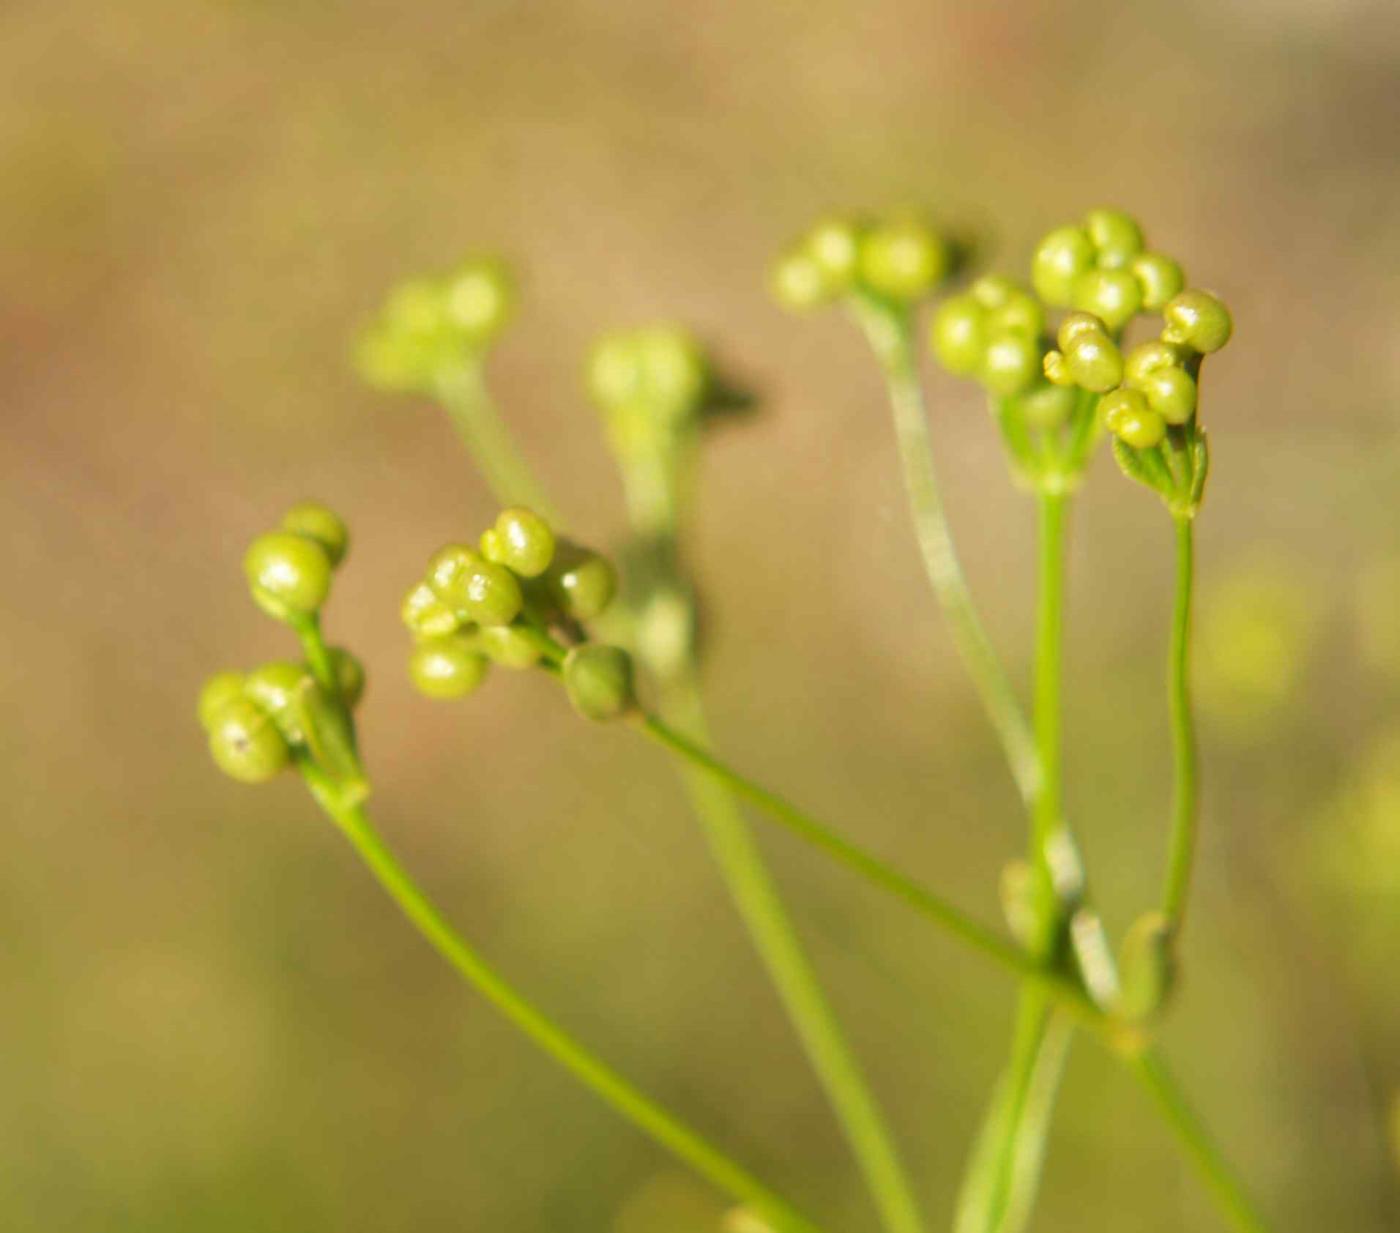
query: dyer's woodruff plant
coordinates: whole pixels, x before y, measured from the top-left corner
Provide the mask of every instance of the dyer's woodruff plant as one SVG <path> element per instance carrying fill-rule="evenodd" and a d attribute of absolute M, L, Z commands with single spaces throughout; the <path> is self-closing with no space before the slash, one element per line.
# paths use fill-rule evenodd
<path fill-rule="evenodd" d="M 1119 210 L 1099 209 L 1045 236 L 1032 257 L 1030 285 L 986 274 L 940 302 L 927 320 L 928 346 L 944 369 L 982 385 L 1015 482 L 1036 500 L 1040 539 L 1032 701 L 1024 708 L 977 616 L 941 505 L 917 352 L 921 310 L 968 262 L 958 245 L 918 215 L 820 221 L 773 267 L 772 290 L 791 309 L 844 308 L 867 339 L 887 384 L 908 503 L 929 579 L 1003 748 L 1027 811 L 1027 850 L 1005 868 L 1001 889 L 1009 934 L 983 924 L 712 753 L 697 681 L 696 597 L 683 550 L 696 456 L 706 424 L 743 403 L 724 387 L 702 346 L 683 329 L 658 325 L 604 338 L 590 356 L 586 378 L 623 480 L 632 532 L 618 571 L 607 557 L 560 534 L 560 519 L 507 434 L 483 382 L 484 361 L 511 308 L 512 284 L 500 264 L 481 260 L 394 289 L 358 347 L 359 369 L 375 387 L 432 399 L 444 406 L 504 510 L 476 540 L 441 547 L 403 600 L 411 681 L 430 699 L 471 695 L 494 669 L 549 673 L 584 719 L 625 723 L 672 754 L 724 881 L 841 1126 L 883 1226 L 891 1233 L 925 1230 L 917 1189 L 800 943 L 739 806 L 743 802 L 1012 973 L 1021 987 L 1006 1065 L 987 1106 L 953 1213 L 954 1233 L 1017 1233 L 1031 1213 L 1060 1072 L 1072 1033 L 1088 1030 L 1143 1084 L 1234 1226 L 1257 1231 L 1265 1226 L 1178 1088 L 1153 1039 L 1173 985 L 1197 832 L 1195 747 L 1188 680 L 1194 521 L 1201 507 L 1210 457 L 1198 407 L 1202 361 L 1230 340 L 1231 316 L 1217 297 L 1189 286 L 1177 261 L 1147 247 L 1138 223 Z M 250 546 L 244 564 L 256 604 L 297 634 L 303 658 L 212 677 L 198 703 L 215 762 L 234 778 L 257 783 L 292 767 L 410 921 L 467 981 L 585 1085 L 738 1203 L 728 1219 L 733 1233 L 823 1228 L 568 1035 L 489 966 L 409 877 L 371 824 L 353 714 L 365 681 L 358 660 L 324 640 L 319 617 L 348 547 L 347 529 L 332 511 L 300 504 Z M 1133 924 L 1115 952 L 1098 917 L 1061 791 L 1061 648 L 1067 512 L 1104 436 L 1123 474 L 1159 495 L 1175 527 L 1176 595 L 1170 623 L 1167 684 L 1174 778 L 1162 896 Z M 1160 317 L 1158 336 L 1128 344 L 1138 317 Z"/>

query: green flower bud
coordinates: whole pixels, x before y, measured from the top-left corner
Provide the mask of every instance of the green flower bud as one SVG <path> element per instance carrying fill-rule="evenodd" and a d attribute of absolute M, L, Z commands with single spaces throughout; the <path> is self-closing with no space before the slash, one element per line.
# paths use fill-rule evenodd
<path fill-rule="evenodd" d="M 1146 396 L 1149 404 L 1168 424 L 1179 425 L 1187 423 L 1195 412 L 1197 401 L 1197 386 L 1192 377 L 1183 369 L 1175 367 L 1162 367 L 1146 375 L 1139 387 Z"/>
<path fill-rule="evenodd" d="M 991 393 L 1002 396 L 1016 395 L 1029 388 L 1041 374 L 1041 351 L 1036 339 L 1017 333 L 1005 333 L 992 338 L 988 343 L 979 372 L 979 379 Z"/>
<path fill-rule="evenodd" d="M 503 264 L 493 259 L 478 259 L 465 262 L 449 275 L 439 293 L 442 314 L 447 322 L 472 344 L 479 347 L 499 333 L 509 318 L 513 298 L 513 289 L 509 274 Z"/>
<path fill-rule="evenodd" d="M 829 291 L 844 292 L 853 285 L 858 268 L 861 234 L 859 225 L 844 219 L 827 219 L 817 223 L 808 234 L 805 246 L 806 253 L 817 266 Z"/>
<path fill-rule="evenodd" d="M 1060 307 L 1068 306 L 1072 302 L 1074 286 L 1079 277 L 1093 268 L 1096 260 L 1096 249 L 1088 233 L 1080 227 L 1067 226 L 1054 230 L 1044 237 L 1035 251 L 1032 261 L 1032 283 L 1037 293 L 1046 303 Z"/>
<path fill-rule="evenodd" d="M 513 669 L 526 669 L 538 663 L 543 653 L 538 641 L 527 631 L 516 624 L 485 627 L 479 633 L 476 641 L 482 651 L 496 664 Z"/>
<path fill-rule="evenodd" d="M 543 574 L 552 560 L 555 546 L 555 537 L 549 525 L 535 513 L 522 507 L 513 507 L 499 513 L 494 528 L 495 540 L 500 556 L 496 557 L 487 552 L 488 559 L 504 565 L 522 577 L 533 578 Z"/>
<path fill-rule="evenodd" d="M 293 506 L 282 519 L 282 529 L 301 535 L 319 543 L 325 551 L 333 566 L 338 566 L 343 560 L 348 550 L 349 534 L 345 523 L 329 508 L 313 502 L 304 502 Z"/>
<path fill-rule="evenodd" d="M 363 334 L 356 347 L 356 365 L 363 378 L 374 387 L 394 391 L 414 391 L 427 389 L 443 364 L 458 358 L 460 351 L 460 337 L 446 317 L 441 287 L 431 279 L 417 278 L 403 283 L 391 291 L 378 321 Z"/>
<path fill-rule="evenodd" d="M 347 707 L 355 707 L 362 698 L 366 682 L 366 674 L 362 662 L 346 648 L 333 646 L 328 649 L 341 698 Z"/>
<path fill-rule="evenodd" d="M 682 421 L 698 411 L 704 400 L 709 380 L 709 372 L 704 353 L 694 337 L 684 329 L 658 325 L 638 332 L 645 399 L 648 406 L 668 421 Z"/>
<path fill-rule="evenodd" d="M 635 403 L 642 395 L 642 367 L 639 356 L 639 350 L 631 334 L 615 333 L 603 337 L 594 346 L 589 358 L 586 374 L 586 385 L 591 398 L 601 407 L 613 407 Z"/>
<path fill-rule="evenodd" d="M 616 574 L 610 562 L 600 555 L 561 538 L 557 543 L 555 558 L 545 577 L 551 598 L 566 615 L 577 621 L 586 622 L 598 617 L 611 603 L 617 589 Z"/>
<path fill-rule="evenodd" d="M 1076 382 L 1063 353 L 1057 350 L 1051 350 L 1046 353 L 1042 361 L 1042 369 L 1045 376 L 1052 385 L 1063 388 L 1075 386 Z"/>
<path fill-rule="evenodd" d="M 230 700 L 213 717 L 209 727 L 209 748 L 214 761 L 229 776 L 242 782 L 255 783 L 267 781 L 287 767 L 291 760 L 291 748 L 271 717 L 248 698 Z"/>
<path fill-rule="evenodd" d="M 825 271 L 816 258 L 806 251 L 799 250 L 787 254 L 776 262 L 770 272 L 769 282 L 772 295 L 781 306 L 792 311 L 806 311 L 829 304 L 836 293 Z"/>
<path fill-rule="evenodd" d="M 1037 430 L 1053 430 L 1067 423 L 1075 409 L 1078 397 L 1074 388 L 1062 388 L 1055 384 L 1040 383 L 1021 395 L 1019 402 L 1023 418 L 1028 427 Z"/>
<path fill-rule="evenodd" d="M 414 637 L 420 639 L 446 636 L 457 631 L 460 623 L 456 615 L 437 595 L 428 583 L 423 582 L 414 586 L 405 597 L 401 609 L 402 620 Z"/>
<path fill-rule="evenodd" d="M 975 302 L 990 312 L 1005 306 L 1021 293 L 1021 289 L 1008 277 L 998 274 L 987 274 L 976 279 L 969 288 L 968 293 Z"/>
<path fill-rule="evenodd" d="M 880 224 L 865 235 L 860 246 L 860 275 L 865 286 L 878 295 L 900 303 L 910 303 L 922 298 L 938 284 L 950 268 L 950 254 L 947 244 L 927 226 L 915 219 L 901 219 Z"/>
<path fill-rule="evenodd" d="M 1074 337 L 1064 354 L 1066 366 L 1075 383 L 1085 389 L 1100 393 L 1111 390 L 1121 382 L 1123 373 L 1123 358 L 1117 346 L 1103 331 L 1083 331 Z"/>
<path fill-rule="evenodd" d="M 615 720 L 626 714 L 635 703 L 633 688 L 631 656 L 618 647 L 594 644 L 583 644 L 570 649 L 565 659 L 562 672 L 564 686 L 572 706 L 583 717 L 597 721 Z"/>
<path fill-rule="evenodd" d="M 1179 264 L 1163 254 L 1149 252 L 1138 255 L 1132 262 L 1131 269 L 1139 284 L 1142 294 L 1143 308 L 1154 312 L 1159 311 L 1184 288 L 1184 274 Z"/>
<path fill-rule="evenodd" d="M 1144 395 L 1139 391 L 1123 388 L 1114 390 L 1104 395 L 1099 404 L 1099 413 L 1109 431 L 1121 441 L 1137 450 L 1148 450 L 1160 444 L 1165 435 L 1165 422 L 1161 416 L 1150 408 Z"/>
<path fill-rule="evenodd" d="M 489 665 L 487 659 L 476 651 L 471 641 L 460 634 L 421 642 L 414 647 L 409 660 L 409 676 L 416 689 L 429 698 L 444 700 L 465 697 L 479 687 L 487 675 Z"/>
<path fill-rule="evenodd" d="M 959 376 L 970 376 L 980 368 L 986 347 L 985 309 L 968 296 L 954 296 L 941 303 L 933 314 L 929 331 L 930 349 L 941 365 L 949 372 Z"/>
<path fill-rule="evenodd" d="M 1168 342 L 1185 345 L 1202 354 L 1210 354 L 1222 348 L 1230 339 L 1233 327 L 1231 315 L 1223 303 L 1213 295 L 1199 290 L 1187 290 L 1174 297 L 1162 310 L 1165 323 L 1162 336 Z"/>
<path fill-rule="evenodd" d="M 1091 335 L 1102 338 L 1107 338 L 1107 329 L 1102 321 L 1092 313 L 1076 311 L 1067 314 L 1063 319 L 1057 332 L 1057 341 L 1061 351 L 1067 351 L 1080 336 Z"/>
<path fill-rule="evenodd" d="M 244 678 L 241 673 L 226 671 L 211 676 L 202 687 L 197 704 L 197 712 L 200 723 L 206 729 L 210 728 L 215 717 L 228 703 L 243 697 Z"/>
<path fill-rule="evenodd" d="M 245 696 L 256 704 L 275 724 L 284 737 L 293 744 L 302 743 L 304 736 L 298 710 L 298 693 L 309 676 L 304 665 L 290 661 L 272 661 L 256 668 L 247 675 L 244 688 Z"/>
<path fill-rule="evenodd" d="M 1113 270 L 1126 268 L 1144 248 L 1144 239 L 1140 226 L 1130 215 L 1118 210 L 1100 208 L 1090 211 L 1085 218 L 1085 228 L 1096 250 L 1097 263 L 1100 268 Z"/>
<path fill-rule="evenodd" d="M 314 614 L 322 606 L 329 592 L 333 568 L 330 556 L 319 542 L 291 532 L 277 531 L 258 536 L 250 546 L 244 558 L 244 567 L 254 599 L 263 610 L 276 619 L 285 621 Z"/>
<path fill-rule="evenodd" d="M 1119 269 L 1094 269 L 1080 276 L 1073 285 L 1072 300 L 1074 307 L 1099 317 L 1110 331 L 1119 332 L 1142 307 L 1142 290 L 1130 271 Z"/>
<path fill-rule="evenodd" d="M 489 561 L 465 545 L 455 544 L 439 550 L 429 562 L 426 582 L 445 605 L 468 620 L 484 626 L 510 623 L 519 613 L 524 603 L 518 580 L 506 567 Z"/>
<path fill-rule="evenodd" d="M 1134 388 L 1142 388 L 1142 384 L 1148 374 L 1165 367 L 1180 367 L 1184 362 L 1186 354 L 1184 350 L 1170 343 L 1158 339 L 1145 342 L 1132 349 L 1127 355 L 1124 366 L 1124 378 L 1126 383 Z"/>

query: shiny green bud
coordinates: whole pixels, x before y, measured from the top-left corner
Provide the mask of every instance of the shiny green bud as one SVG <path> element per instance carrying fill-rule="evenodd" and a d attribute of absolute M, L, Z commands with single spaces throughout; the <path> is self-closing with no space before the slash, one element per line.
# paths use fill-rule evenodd
<path fill-rule="evenodd" d="M 482 629 L 477 636 L 477 644 L 493 663 L 512 669 L 524 669 L 535 665 L 541 659 L 543 652 L 539 642 L 530 631 L 514 624 L 491 626 Z"/>
<path fill-rule="evenodd" d="M 617 589 L 617 578 L 614 568 L 608 560 L 597 553 L 562 539 L 558 542 L 554 561 L 545 576 L 550 595 L 561 611 L 574 620 L 587 622 L 602 614 L 613 600 Z"/>
<path fill-rule="evenodd" d="M 1232 319 L 1227 307 L 1216 297 L 1201 290 L 1187 290 L 1173 298 L 1163 309 L 1164 324 L 1162 337 L 1169 342 L 1185 345 L 1202 354 L 1210 354 L 1220 349 L 1230 340 L 1233 328 Z"/>
<path fill-rule="evenodd" d="M 1081 228 L 1070 226 L 1057 229 L 1045 236 L 1037 247 L 1032 259 L 1032 283 L 1037 293 L 1046 303 L 1060 307 L 1068 306 L 1072 302 L 1074 286 L 1079 277 L 1093 268 L 1096 260 L 1096 249 L 1088 233 Z"/>
<path fill-rule="evenodd" d="M 1072 388 L 1064 388 L 1056 384 L 1048 384 L 1041 382 L 1020 396 L 1019 402 L 1023 418 L 1028 427 L 1037 430 L 1053 430 L 1067 423 L 1073 414 L 1078 400 L 1077 392 Z"/>
<path fill-rule="evenodd" d="M 774 264 L 770 272 L 769 281 L 771 293 L 780 306 L 793 311 L 808 311 L 829 304 L 837 293 L 820 263 L 806 250 L 798 250 L 785 255 Z"/>
<path fill-rule="evenodd" d="M 1127 445 L 1139 450 L 1151 449 L 1161 443 L 1165 436 L 1165 420 L 1150 408 L 1142 392 L 1122 387 L 1105 394 L 1099 404 L 1099 412 L 1107 429 L 1116 437 Z"/>
<path fill-rule="evenodd" d="M 325 506 L 312 502 L 304 502 L 293 506 L 282 519 L 282 529 L 302 535 L 319 543 L 325 550 L 333 566 L 339 566 L 348 551 L 349 535 L 346 525 L 335 513 Z"/>
<path fill-rule="evenodd" d="M 1018 333 L 1004 333 L 989 339 L 979 371 L 979 379 L 991 393 L 1005 397 L 1020 393 L 1029 388 L 1041 376 L 1041 352 L 1038 342 L 1034 338 Z"/>
<path fill-rule="evenodd" d="M 1066 358 L 1062 352 L 1052 349 L 1045 354 L 1042 361 L 1042 371 L 1047 380 L 1056 387 L 1073 387 L 1076 383 L 1073 375 L 1069 368 Z"/>
<path fill-rule="evenodd" d="M 828 289 L 832 291 L 845 291 L 852 286 L 858 270 L 861 235 L 861 229 L 857 224 L 843 219 L 829 219 L 818 222 L 809 232 L 805 246 L 806 252 L 819 269 Z"/>
<path fill-rule="evenodd" d="M 1126 357 L 1124 367 L 1124 381 L 1135 388 L 1142 388 L 1142 383 L 1149 374 L 1164 367 L 1181 367 L 1186 357 L 1186 351 L 1172 344 L 1158 339 L 1145 342 L 1133 348 Z"/>
<path fill-rule="evenodd" d="M 498 547 L 499 557 L 486 553 L 488 559 L 506 566 L 521 577 L 532 578 L 543 574 L 553 559 L 555 544 L 555 535 L 545 520 L 524 507 L 513 507 L 500 512 L 494 525 L 495 543 Z"/>
<path fill-rule="evenodd" d="M 524 603 L 518 580 L 505 566 L 489 561 L 466 545 L 447 545 L 430 559 L 426 579 L 433 592 L 448 608 L 468 620 L 484 626 L 510 623 L 519 613 Z"/>
<path fill-rule="evenodd" d="M 1004 307 L 1022 292 L 1015 282 L 1007 276 L 996 274 L 987 274 L 976 279 L 968 289 L 968 293 L 974 301 L 989 312 Z"/>
<path fill-rule="evenodd" d="M 258 536 L 250 546 L 244 558 L 244 568 L 254 599 L 263 610 L 276 619 L 285 621 L 310 615 L 318 611 L 329 594 L 333 566 L 329 555 L 319 542 L 291 532 L 277 531 Z"/>
<path fill-rule="evenodd" d="M 242 782 L 257 783 L 269 780 L 288 766 L 291 760 L 291 747 L 271 717 L 251 700 L 245 698 L 229 701 L 212 718 L 209 728 L 209 748 L 214 761 L 226 774 Z"/>
<path fill-rule="evenodd" d="M 634 403 L 641 398 L 643 376 L 639 350 L 631 333 L 614 333 L 604 337 L 595 344 L 589 356 L 586 373 L 586 385 L 591 398 L 602 407 L 615 407 Z"/>
<path fill-rule="evenodd" d="M 303 664 L 290 661 L 271 661 L 252 670 L 245 679 L 244 692 L 266 715 L 270 716 L 284 737 L 293 744 L 303 742 L 304 736 L 298 710 L 298 694 L 308 679 L 308 671 Z"/>
<path fill-rule="evenodd" d="M 353 708 L 357 705 L 363 696 L 366 683 L 366 674 L 362 662 L 346 648 L 331 646 L 329 652 L 340 696 L 346 706 Z"/>
<path fill-rule="evenodd" d="M 1093 269 L 1080 276 L 1075 282 L 1072 293 L 1072 302 L 1075 308 L 1099 317 L 1110 331 L 1119 332 L 1142 307 L 1142 290 L 1134 277 L 1129 271 L 1121 269 Z"/>
<path fill-rule="evenodd" d="M 482 684 L 488 672 L 488 660 L 476 651 L 471 641 L 459 635 L 423 641 L 414 647 L 409 659 L 409 676 L 415 688 L 427 697 L 442 700 L 456 699 L 469 695 Z"/>
<path fill-rule="evenodd" d="M 703 402 L 709 381 L 709 370 L 703 350 L 693 335 L 680 327 L 656 326 L 637 332 L 646 405 L 669 421 L 680 421 L 698 410 Z"/>
<path fill-rule="evenodd" d="M 913 219 L 900 219 L 877 225 L 863 237 L 860 248 L 860 277 L 865 286 L 876 294 L 898 303 L 912 303 L 929 293 L 942 279 L 949 269 L 951 257 L 947 244 L 925 224 Z"/>
<path fill-rule="evenodd" d="M 1061 350 L 1066 350 L 1082 335 L 1091 335 L 1099 337 L 1107 337 L 1107 330 L 1103 322 L 1091 313 L 1077 311 L 1066 314 L 1058 329 L 1056 339 Z"/>
<path fill-rule="evenodd" d="M 446 636 L 457 631 L 460 622 L 454 611 L 443 602 L 428 583 L 423 582 L 414 586 L 405 597 L 401 609 L 402 619 L 413 636 L 420 639 Z"/>
<path fill-rule="evenodd" d="M 1144 238 L 1139 224 L 1129 215 L 1119 210 L 1101 208 L 1090 211 L 1085 218 L 1085 229 L 1096 251 L 1096 260 L 1099 267 L 1105 269 L 1124 269 L 1144 249 Z"/>
<path fill-rule="evenodd" d="M 197 712 L 200 723 L 206 729 L 210 728 L 217 713 L 230 702 L 243 698 L 244 675 L 236 672 L 226 671 L 214 675 L 207 679 L 200 692 L 197 707 Z"/>
<path fill-rule="evenodd" d="M 986 348 L 985 309 L 968 296 L 956 296 L 943 301 L 934 312 L 929 329 L 929 346 L 937 361 L 949 372 L 959 376 L 970 376 L 980 368 Z"/>
<path fill-rule="evenodd" d="M 635 703 L 631 657 L 621 648 L 606 645 L 584 644 L 570 648 L 563 665 L 562 678 L 569 700 L 576 711 L 585 718 L 597 721 L 615 720 L 626 714 Z"/>
<path fill-rule="evenodd" d="M 479 346 L 498 334 L 508 320 L 514 296 L 512 283 L 508 272 L 502 263 L 491 259 L 476 259 L 463 263 L 447 277 L 440 291 L 441 312 L 448 323 L 472 344 Z"/>
<path fill-rule="evenodd" d="M 1101 393 L 1111 390 L 1122 382 L 1123 360 L 1118 346 L 1103 331 L 1082 331 L 1073 337 L 1064 353 L 1065 365 L 1076 384 L 1090 391 Z"/>
<path fill-rule="evenodd" d="M 1148 252 L 1139 255 L 1133 259 L 1131 270 L 1138 282 L 1142 295 L 1143 308 L 1153 312 L 1161 311 L 1166 304 L 1183 289 L 1185 281 L 1182 269 L 1179 264 L 1163 254 Z"/>
<path fill-rule="evenodd" d="M 1146 375 L 1139 387 L 1146 396 L 1149 404 L 1168 424 L 1179 425 L 1187 423 L 1195 413 L 1197 402 L 1197 384 L 1185 370 L 1175 367 L 1162 367 Z"/>

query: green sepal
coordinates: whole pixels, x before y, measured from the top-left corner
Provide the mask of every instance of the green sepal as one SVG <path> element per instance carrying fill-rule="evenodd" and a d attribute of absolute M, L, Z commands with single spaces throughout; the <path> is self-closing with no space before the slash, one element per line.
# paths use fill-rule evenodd
<path fill-rule="evenodd" d="M 1129 929 L 1120 952 L 1120 991 L 1115 1010 L 1125 1020 L 1140 1022 L 1155 1017 L 1163 1009 L 1175 984 L 1176 972 L 1175 939 L 1170 921 L 1161 912 L 1150 912 L 1140 917 Z"/>
<path fill-rule="evenodd" d="M 1120 468 L 1127 477 L 1153 490 L 1165 501 L 1171 504 L 1177 497 L 1176 485 L 1159 446 L 1145 451 L 1136 449 L 1115 437 L 1112 442 L 1113 454 Z"/>
<path fill-rule="evenodd" d="M 1193 517 L 1202 502 L 1209 473 L 1209 450 L 1207 436 L 1203 431 L 1197 430 L 1189 446 L 1192 471 L 1190 498 Z"/>
<path fill-rule="evenodd" d="M 320 769 L 338 785 L 346 803 L 359 803 L 369 795 L 369 788 L 361 768 L 353 737 L 344 711 L 309 677 L 303 682 L 294 699 L 293 704 L 309 756 Z"/>

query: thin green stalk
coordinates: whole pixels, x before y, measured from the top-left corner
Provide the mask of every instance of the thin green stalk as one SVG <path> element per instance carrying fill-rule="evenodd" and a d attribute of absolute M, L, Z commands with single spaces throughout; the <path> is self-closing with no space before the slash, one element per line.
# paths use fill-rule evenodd
<path fill-rule="evenodd" d="M 1168 865 L 1163 896 L 1163 911 L 1174 930 L 1179 927 L 1185 911 L 1197 843 L 1198 801 L 1195 734 L 1189 682 L 1189 658 L 1194 561 L 1193 521 L 1186 516 L 1176 519 L 1176 569 L 1175 598 L 1168 667 L 1168 694 L 1173 756 L 1173 812 Z"/>
<path fill-rule="evenodd" d="M 332 786 L 307 767 L 308 783 L 322 808 L 340 828 L 372 874 L 424 938 L 471 985 L 540 1048 L 631 1123 L 734 1199 L 746 1204 L 777 1229 L 798 1233 L 819 1233 L 818 1227 L 712 1144 L 597 1058 L 524 998 L 461 937 L 398 862 L 360 806 L 343 804 Z"/>
<path fill-rule="evenodd" d="M 1033 708 L 1036 750 L 1042 778 L 1033 813 L 1033 854 L 1053 877 L 1052 859 L 1057 834 L 1063 829 L 1063 788 L 1061 720 L 1064 569 L 1067 498 L 1060 493 L 1042 492 L 1039 498 L 1040 527 Z"/>
<path fill-rule="evenodd" d="M 1212 1194 L 1233 1225 L 1244 1233 L 1268 1233 L 1266 1224 L 1227 1162 L 1184 1096 L 1164 1061 L 1156 1051 L 1149 1050 L 1127 1060 L 1130 1067 L 1149 1092 L 1163 1116 L 1199 1169 Z"/>
<path fill-rule="evenodd" d="M 332 697 L 339 698 L 339 684 L 335 668 L 321 630 L 319 616 L 315 613 L 294 619 L 293 628 L 301 644 L 304 656 L 318 685 Z"/>
<path fill-rule="evenodd" d="M 483 473 L 491 490 L 498 499 L 521 502 L 546 519 L 555 519 L 553 508 L 505 427 L 489 395 L 479 362 L 473 361 L 443 372 L 436 382 L 437 395 L 473 460 Z"/>

